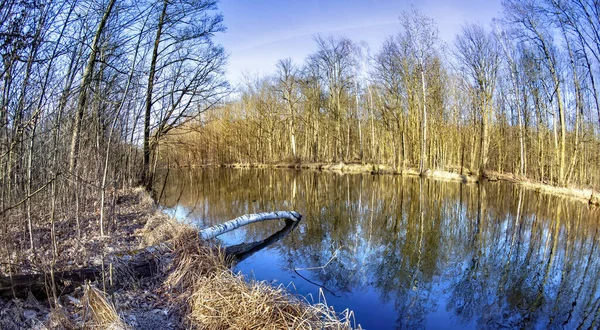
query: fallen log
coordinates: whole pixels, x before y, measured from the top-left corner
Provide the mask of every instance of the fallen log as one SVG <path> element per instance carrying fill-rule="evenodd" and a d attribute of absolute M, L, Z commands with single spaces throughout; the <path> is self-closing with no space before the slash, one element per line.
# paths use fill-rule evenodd
<path fill-rule="evenodd" d="M 266 212 L 255 214 L 247 214 L 224 223 L 200 230 L 199 234 L 202 239 L 211 239 L 223 234 L 247 225 L 252 223 L 269 220 L 286 219 L 295 222 L 300 221 L 302 216 L 297 212 L 293 211 L 277 211 L 275 212 Z"/>
<path fill-rule="evenodd" d="M 51 295 L 51 277 L 50 273 L 43 273 L 39 274 L 26 274 L 0 278 L 0 297 L 9 298 L 27 298 L 30 292 L 36 299 L 43 299 Z M 110 265 L 106 265 L 104 271 L 101 267 L 92 267 L 58 272 L 54 272 L 54 279 L 57 295 L 67 294 L 72 292 L 80 285 L 87 281 L 102 280 L 104 272 L 106 282 L 110 281 L 107 273 Z M 132 278 L 137 279 L 151 276 L 157 273 L 158 269 L 158 263 L 156 259 L 152 257 L 143 257 L 138 260 L 127 262 L 126 269 L 121 267 L 113 272 L 119 276 L 113 276 L 113 289 L 119 287 Z M 126 280 L 122 278 L 123 274 L 131 275 Z"/>
<path fill-rule="evenodd" d="M 210 239 L 252 223 L 268 220 L 281 219 L 286 220 L 286 226 L 274 234 L 263 240 L 250 243 L 244 243 L 226 248 L 226 255 L 234 262 L 239 262 L 260 250 L 280 240 L 296 227 L 301 218 L 299 213 L 292 211 L 279 211 L 245 215 L 219 225 L 200 230 L 198 235 L 203 239 Z M 113 276 L 111 289 L 116 289 L 133 280 L 149 277 L 159 273 L 159 261 L 156 257 L 157 251 L 166 250 L 162 247 L 149 247 L 137 253 L 117 253 L 114 263 Z M 51 276 L 49 272 L 39 274 L 24 274 L 5 277 L 0 277 L 0 298 L 28 298 L 30 291 L 36 299 L 44 299 L 51 295 Z M 104 276 L 104 280 L 108 283 L 110 264 L 105 264 L 104 268 L 100 266 L 58 272 L 54 272 L 54 282 L 57 295 L 67 294 L 72 292 L 79 286 L 87 281 L 102 281 Z"/>
<path fill-rule="evenodd" d="M 225 254 L 228 260 L 231 260 L 232 264 L 238 263 L 246 259 L 255 253 L 277 242 L 288 235 L 298 224 L 298 222 L 291 221 L 286 219 L 286 223 L 285 227 L 280 230 L 272 235 L 262 240 L 249 243 L 242 243 L 237 245 L 226 247 Z"/>

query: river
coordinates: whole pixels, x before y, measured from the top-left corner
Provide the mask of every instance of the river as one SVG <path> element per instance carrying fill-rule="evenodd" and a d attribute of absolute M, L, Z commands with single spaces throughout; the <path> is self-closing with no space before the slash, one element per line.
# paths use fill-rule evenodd
<path fill-rule="evenodd" d="M 193 170 L 170 170 L 157 176 L 159 201 L 165 212 L 200 227 L 210 226 L 248 213 L 279 210 L 295 210 L 304 215 L 301 223 L 285 238 L 240 262 L 235 269 L 250 278 L 288 286 L 290 290 L 312 301 L 325 300 L 338 311 L 353 310 L 356 323 L 367 329 L 392 329 L 417 328 L 440 329 L 511 328 L 596 328 L 600 322 L 600 252 L 598 246 L 600 222 L 600 211 L 582 203 L 537 193 L 509 183 L 501 182 L 468 185 L 410 177 L 362 174 L 342 175 L 335 173 L 281 169 L 239 169 L 208 168 Z M 283 228 L 283 221 L 268 221 L 241 228 L 219 238 L 227 245 L 260 240 Z"/>

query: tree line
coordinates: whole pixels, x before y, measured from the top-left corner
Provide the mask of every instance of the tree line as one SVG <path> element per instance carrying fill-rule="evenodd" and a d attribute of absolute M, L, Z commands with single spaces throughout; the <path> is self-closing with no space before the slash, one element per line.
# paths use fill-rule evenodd
<path fill-rule="evenodd" d="M 452 44 L 441 42 L 435 21 L 414 9 L 400 14 L 398 34 L 389 37 L 373 54 L 368 46 L 343 37 L 315 36 L 316 51 L 299 64 L 287 59 L 278 60 L 274 75 L 247 78 L 237 95 L 210 112 L 173 131 L 161 141 L 157 158 L 169 164 L 311 162 L 355 162 L 392 165 L 397 171 L 413 167 L 423 173 L 428 169 L 441 169 L 485 176 L 488 171 L 497 171 L 556 185 L 600 186 L 600 141 L 598 137 L 600 122 L 599 80 L 600 73 L 600 9 L 594 0 L 505 0 L 500 18 L 494 20 L 490 27 L 466 22 Z"/>
<path fill-rule="evenodd" d="M 98 233 L 103 236 L 111 232 L 105 208 L 115 189 L 134 185 L 140 182 L 150 187 L 155 163 L 151 156 L 160 137 L 218 103 L 229 91 L 222 72 L 226 57 L 223 47 L 212 42 L 214 35 L 224 31 L 223 16 L 219 13 L 216 0 L 150 0 L 140 1 L 118 0 L 7 0 L 0 3 L 0 217 L 3 245 L 1 249 L 8 254 L 15 249 L 51 248 L 58 253 L 55 225 L 72 224 L 74 235 L 80 236 L 80 213 L 97 209 L 99 214 Z M 38 246 L 39 239 L 48 232 L 52 235 L 53 246 Z M 10 246 L 14 242 L 24 242 L 21 246 Z"/>

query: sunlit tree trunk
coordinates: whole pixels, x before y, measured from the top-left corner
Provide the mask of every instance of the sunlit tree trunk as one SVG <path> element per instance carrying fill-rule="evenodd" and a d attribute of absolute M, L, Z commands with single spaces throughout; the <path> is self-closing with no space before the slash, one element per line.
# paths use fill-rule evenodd
<path fill-rule="evenodd" d="M 150 64 L 149 70 L 147 87 L 145 101 L 144 124 L 143 151 L 143 158 L 142 181 L 147 190 L 151 190 L 152 182 L 152 176 L 150 166 L 151 144 L 150 137 L 151 115 L 153 100 L 153 92 L 159 48 L 162 35 L 163 26 L 165 22 L 169 0 L 163 0 L 161 13 L 159 17 Z"/>
<path fill-rule="evenodd" d="M 83 73 L 82 78 L 74 123 L 69 158 L 69 172 L 75 173 L 77 162 L 80 134 L 82 122 L 87 102 L 89 88 L 92 78 L 95 64 L 99 49 L 98 45 L 115 3 L 115 0 L 110 0 L 101 20 L 98 25 L 90 48 L 90 53 L 86 67 Z"/>

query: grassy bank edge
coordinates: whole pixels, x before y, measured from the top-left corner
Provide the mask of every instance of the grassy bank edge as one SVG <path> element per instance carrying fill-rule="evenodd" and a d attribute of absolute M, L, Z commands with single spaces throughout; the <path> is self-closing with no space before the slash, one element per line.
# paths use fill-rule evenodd
<path fill-rule="evenodd" d="M 169 299 L 186 322 L 186 328 L 211 329 L 319 329 L 342 330 L 361 329 L 360 325 L 356 325 L 353 312 L 347 309 L 343 311 L 334 311 L 321 296 L 318 301 L 312 302 L 295 294 L 284 285 L 274 286 L 266 281 L 260 281 L 246 278 L 243 274 L 231 271 L 236 261 L 225 255 L 225 249 L 217 240 L 204 240 L 199 237 L 197 228 L 167 216 L 157 208 L 155 203 L 154 217 L 151 217 L 141 233 L 146 243 L 151 246 L 168 246 L 168 258 L 171 264 L 162 283 L 163 288 L 167 289 Z"/>
<path fill-rule="evenodd" d="M 119 192 L 119 199 L 127 200 L 127 214 L 136 214 L 136 229 L 127 235 L 136 243 L 124 250 L 107 249 L 103 259 L 112 266 L 106 268 L 106 279 L 110 278 L 110 282 L 103 283 L 104 276 L 78 286 L 74 291 L 59 296 L 57 304 L 30 299 L 15 298 L 3 301 L 0 297 L 0 329 L 34 328 L 39 329 L 89 329 L 94 328 L 117 329 L 260 329 L 274 330 L 285 329 L 322 329 L 341 330 L 360 329 L 360 325 L 356 325 L 352 310 L 334 311 L 321 296 L 313 302 L 295 294 L 286 285 L 274 286 L 265 281 L 248 280 L 244 275 L 231 270 L 233 260 L 225 256 L 225 249 L 215 240 L 204 240 L 199 237 L 197 228 L 179 221 L 161 211 L 149 193 L 142 187 L 125 189 Z M 129 261 L 147 258 L 149 254 L 158 266 L 157 272 L 150 277 L 135 279 L 127 267 Z M 113 279 L 120 285 L 111 289 Z M 112 240 L 110 236 L 101 239 L 105 241 Z M 73 270 L 60 268 L 54 271 Z M 91 240 L 98 238 L 92 235 Z"/>
<path fill-rule="evenodd" d="M 461 182 L 467 184 L 477 183 L 481 181 L 506 181 L 540 193 L 556 196 L 570 198 L 577 201 L 587 203 L 598 206 L 600 205 L 600 192 L 592 189 L 584 189 L 576 187 L 559 187 L 539 182 L 526 178 L 511 174 L 487 171 L 485 179 L 472 174 L 462 174 L 454 172 L 438 170 L 429 170 L 424 173 L 424 177 L 437 180 Z M 401 170 L 397 170 L 388 165 L 366 164 L 351 164 L 339 163 L 335 164 L 327 163 L 276 163 L 272 164 L 258 163 L 232 163 L 228 164 L 212 164 L 191 166 L 192 168 L 201 167 L 220 167 L 244 169 L 245 168 L 285 168 L 303 170 L 323 171 L 344 174 L 360 174 L 393 175 L 421 176 L 417 169 L 411 168 Z"/>

